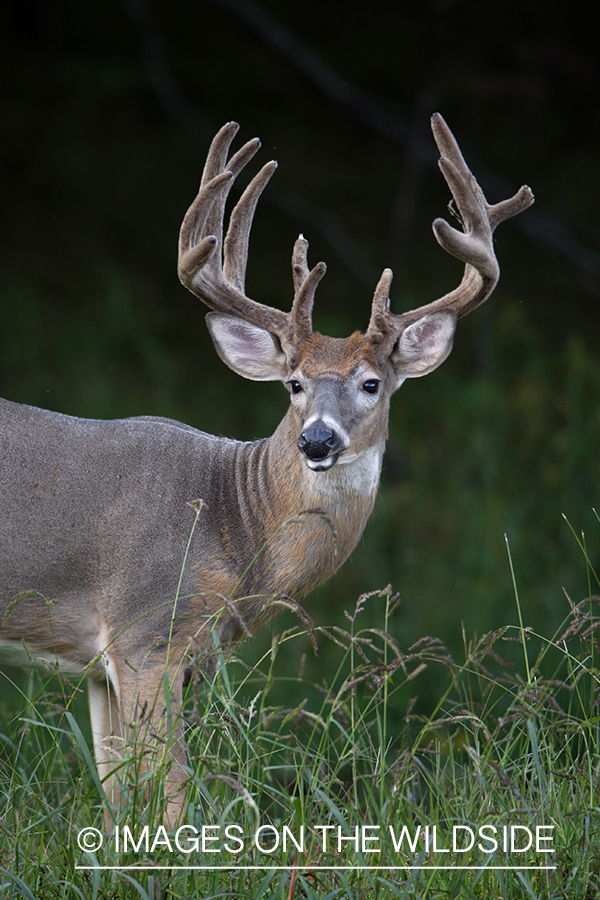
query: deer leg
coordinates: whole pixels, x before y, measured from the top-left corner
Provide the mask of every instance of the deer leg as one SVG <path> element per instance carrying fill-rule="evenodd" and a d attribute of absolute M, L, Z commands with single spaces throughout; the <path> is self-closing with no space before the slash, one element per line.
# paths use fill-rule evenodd
<path fill-rule="evenodd" d="M 94 749 L 99 775 L 103 782 L 108 802 L 114 810 L 125 805 L 124 784 L 144 783 L 144 794 L 150 796 L 155 789 L 154 779 L 148 775 L 159 765 L 165 766 L 162 781 L 166 803 L 164 823 L 167 827 L 176 827 L 182 820 L 185 796 L 185 782 L 189 774 L 184 739 L 184 726 L 181 709 L 182 679 L 177 669 L 171 678 L 160 664 L 137 673 L 128 666 L 119 667 L 117 660 L 107 653 L 106 658 L 107 679 L 103 682 L 88 679 L 89 703 Z M 105 811 L 106 828 L 110 831 L 112 827 L 112 816 L 108 807 Z"/>
<path fill-rule="evenodd" d="M 107 799 L 113 808 L 121 805 L 121 787 L 118 776 L 115 771 L 119 765 L 123 750 L 123 732 L 118 699 L 110 682 L 102 683 L 88 679 L 88 691 L 92 736 L 95 756 L 99 776 L 103 783 Z M 112 826 L 111 811 L 107 808 L 104 812 L 106 828 L 110 831 Z M 120 746 L 115 749 L 115 742 Z"/>
<path fill-rule="evenodd" d="M 170 673 L 158 665 L 149 670 L 140 673 L 128 672 L 120 681 L 120 702 L 124 722 L 128 725 L 127 734 L 128 745 L 134 749 L 137 779 L 145 783 L 145 792 L 149 797 L 157 788 L 155 778 L 161 778 L 166 804 L 164 825 L 173 828 L 180 824 L 184 813 L 185 786 L 189 773 L 184 735 L 184 723 L 182 715 L 182 678 L 180 673 L 168 678 Z"/>

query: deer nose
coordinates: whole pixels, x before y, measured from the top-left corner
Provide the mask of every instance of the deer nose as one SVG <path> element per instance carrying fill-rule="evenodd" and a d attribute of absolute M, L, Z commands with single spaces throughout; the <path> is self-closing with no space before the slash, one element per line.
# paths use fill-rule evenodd
<path fill-rule="evenodd" d="M 298 438 L 297 443 L 298 448 L 311 460 L 316 461 L 322 460 L 333 454 L 337 453 L 341 446 L 341 439 L 337 433 L 322 423 L 316 423 L 313 426 L 303 431 Z"/>

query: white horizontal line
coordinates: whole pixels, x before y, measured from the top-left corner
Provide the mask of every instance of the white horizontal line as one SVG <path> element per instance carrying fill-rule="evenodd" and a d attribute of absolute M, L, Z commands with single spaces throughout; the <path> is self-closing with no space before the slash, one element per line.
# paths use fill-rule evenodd
<path fill-rule="evenodd" d="M 228 865 L 198 865 L 180 866 L 174 865 L 144 866 L 138 865 L 112 866 L 76 865 L 75 870 L 95 870 L 142 871 L 165 870 L 174 871 L 203 870 L 214 871 L 218 870 L 269 871 L 273 870 L 318 872 L 319 871 L 351 871 L 368 870 L 372 871 L 441 870 L 500 870 L 511 871 L 534 870 L 548 871 L 555 870 L 558 866 L 525 865 L 521 866 L 477 865 L 452 866 L 434 865 L 365 866 L 315 866 L 311 865 L 259 866 L 251 866 L 232 864 Z"/>

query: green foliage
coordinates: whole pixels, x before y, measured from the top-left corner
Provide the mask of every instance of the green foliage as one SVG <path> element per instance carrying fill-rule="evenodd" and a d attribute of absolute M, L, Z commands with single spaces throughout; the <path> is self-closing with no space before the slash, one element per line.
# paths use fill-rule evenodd
<path fill-rule="evenodd" d="M 560 629 L 551 639 L 524 626 L 514 583 L 519 622 L 465 642 L 462 662 L 456 662 L 441 641 L 426 636 L 404 652 L 389 631 L 399 602 L 390 590 L 360 597 L 343 628 L 293 627 L 273 637 L 268 651 L 252 663 L 224 660 L 210 685 L 194 676 L 189 688 L 187 719 L 191 766 L 185 826 L 177 833 L 162 829 L 161 783 L 166 773 L 159 762 L 150 778 L 138 766 L 135 752 L 127 757 L 119 774 L 128 796 L 127 806 L 116 810 L 112 833 L 105 832 L 101 808 L 106 802 L 87 744 L 72 711 L 78 688 L 30 674 L 1 737 L 0 886 L 8 898 L 185 897 L 330 898 L 415 897 L 592 898 L 600 888 L 600 743 L 599 596 L 572 604 Z M 280 675 L 280 660 L 294 658 L 309 635 L 335 651 L 326 677 L 311 683 L 302 654 L 294 678 Z M 438 689 L 429 710 L 417 710 L 415 696 L 426 670 L 433 671 Z M 591 585 L 598 586 L 585 544 L 579 539 Z M 97 828 L 86 840 L 103 839 L 101 848 L 77 840 L 81 830 Z M 280 693 L 305 695 L 299 703 L 279 704 Z M 364 624 L 374 609 L 377 625 Z"/>

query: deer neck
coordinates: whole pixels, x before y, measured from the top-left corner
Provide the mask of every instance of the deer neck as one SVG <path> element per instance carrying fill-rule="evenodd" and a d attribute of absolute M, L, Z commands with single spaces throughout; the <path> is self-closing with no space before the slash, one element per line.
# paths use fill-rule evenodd
<path fill-rule="evenodd" d="M 343 563 L 357 544 L 373 507 L 379 481 L 384 442 L 367 450 L 351 462 L 344 464 L 339 461 L 326 472 L 314 472 L 306 466 L 296 445 L 296 432 L 292 418 L 288 412 L 272 437 L 252 443 L 232 442 L 228 463 L 221 467 L 216 501 L 209 504 L 215 510 L 229 508 L 229 513 L 222 519 L 216 518 L 214 538 L 218 543 L 213 554 L 200 552 L 191 568 L 196 612 L 204 622 L 209 618 L 218 623 L 221 645 L 230 645 L 278 612 L 276 600 L 284 595 L 298 600 L 329 578 Z"/>
<path fill-rule="evenodd" d="M 269 560 L 269 570 L 273 575 L 272 589 L 299 597 L 325 581 L 347 558 L 358 542 L 372 510 L 379 482 L 384 443 L 369 448 L 347 464 L 342 458 L 328 471 L 316 472 L 308 468 L 296 446 L 296 430 L 289 410 L 271 438 L 248 446 L 247 469 L 247 488 L 256 500 L 253 512 L 254 521 L 260 521 L 269 544 L 263 552 Z"/>

